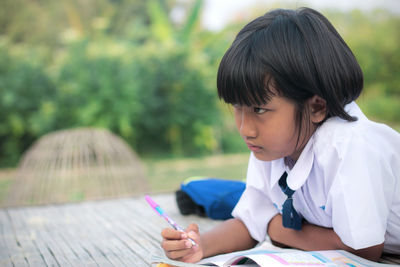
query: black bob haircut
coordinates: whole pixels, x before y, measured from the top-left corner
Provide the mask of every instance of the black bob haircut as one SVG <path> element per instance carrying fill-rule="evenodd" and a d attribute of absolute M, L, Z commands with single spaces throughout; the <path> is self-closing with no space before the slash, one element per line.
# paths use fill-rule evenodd
<path fill-rule="evenodd" d="M 247 24 L 238 34 L 234 41 L 221 60 L 218 71 L 217 84 L 219 97 L 227 103 L 245 105 L 249 106 L 266 104 L 276 93 L 293 101 L 296 105 L 298 113 L 297 122 L 301 121 L 304 113 L 305 101 L 316 94 L 326 100 L 327 112 L 326 118 L 336 116 L 349 121 L 355 121 L 357 118 L 351 116 L 344 110 L 344 106 L 357 98 L 361 93 L 363 86 L 363 75 L 360 67 L 354 55 L 339 34 L 328 20 L 321 13 L 309 8 L 301 8 L 297 10 L 289 10 L 281 9 L 273 10 Z"/>

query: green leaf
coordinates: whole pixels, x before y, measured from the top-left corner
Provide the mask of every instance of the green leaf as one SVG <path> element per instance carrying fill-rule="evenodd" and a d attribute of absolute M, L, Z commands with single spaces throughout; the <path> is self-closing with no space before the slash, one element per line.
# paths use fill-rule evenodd
<path fill-rule="evenodd" d="M 202 0 L 196 0 L 194 5 L 189 15 L 188 16 L 184 26 L 180 35 L 181 39 L 181 41 L 185 44 L 187 43 L 199 22 L 199 17 L 203 2 Z"/>
<path fill-rule="evenodd" d="M 150 28 L 153 35 L 158 41 L 164 42 L 168 42 L 173 40 L 173 33 L 172 26 L 168 17 L 168 15 L 158 0 L 149 0 L 148 2 L 147 9 L 151 22 Z"/>

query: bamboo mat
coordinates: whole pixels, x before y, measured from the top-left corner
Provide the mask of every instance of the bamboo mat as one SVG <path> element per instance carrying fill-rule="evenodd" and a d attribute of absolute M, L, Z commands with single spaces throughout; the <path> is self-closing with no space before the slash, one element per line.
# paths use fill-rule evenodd
<path fill-rule="evenodd" d="M 160 245 L 161 239 L 160 233 L 163 228 L 170 226 L 150 208 L 143 197 L 139 197 L 58 205 L 35 206 L 15 208 L 6 208 L 0 209 L 0 266 L 151 266 L 151 255 L 163 255 Z M 177 223 L 184 227 L 193 222 L 199 223 L 200 231 L 208 231 L 220 222 L 192 215 L 183 217 L 179 212 L 173 194 L 160 194 L 152 197 Z M 400 264 L 399 256 L 389 255 L 384 255 L 379 262 L 390 264 Z"/>
<path fill-rule="evenodd" d="M 160 231 L 169 225 L 151 209 L 142 197 L 76 203 L 72 204 L 37 206 L 0 209 L 0 266 L 150 266 L 150 259 L 152 254 L 163 255 L 160 246 L 161 239 Z M 173 219 L 183 227 L 193 222 L 198 223 L 202 232 L 214 227 L 219 222 L 195 216 L 183 216 L 179 213 L 173 194 L 161 194 L 152 196 Z"/>

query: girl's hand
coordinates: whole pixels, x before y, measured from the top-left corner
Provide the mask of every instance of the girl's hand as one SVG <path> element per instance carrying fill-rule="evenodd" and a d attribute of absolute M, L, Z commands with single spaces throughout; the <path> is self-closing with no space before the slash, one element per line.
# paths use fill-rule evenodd
<path fill-rule="evenodd" d="M 164 240 L 161 242 L 161 246 L 164 250 L 167 257 L 171 259 L 191 263 L 197 262 L 203 258 L 203 249 L 201 243 L 199 232 L 197 224 L 190 224 L 185 233 L 171 228 L 167 228 L 163 229 L 161 234 Z M 189 238 L 193 239 L 196 243 L 196 245 L 192 245 L 191 241 L 187 239 Z"/>

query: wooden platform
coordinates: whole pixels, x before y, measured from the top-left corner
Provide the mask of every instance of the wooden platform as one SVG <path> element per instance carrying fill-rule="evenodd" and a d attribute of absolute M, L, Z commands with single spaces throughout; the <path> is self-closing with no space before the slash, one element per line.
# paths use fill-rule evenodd
<path fill-rule="evenodd" d="M 158 254 L 162 253 L 160 246 L 161 237 L 160 233 L 162 228 L 168 227 L 168 224 L 151 209 L 142 197 L 120 199 L 72 204 L 0 209 L 0 266 L 150 266 L 150 258 L 152 254 Z M 173 193 L 151 196 L 175 221 L 183 227 L 192 222 L 198 223 L 201 231 L 208 230 L 219 222 L 196 216 L 180 216 Z"/>

